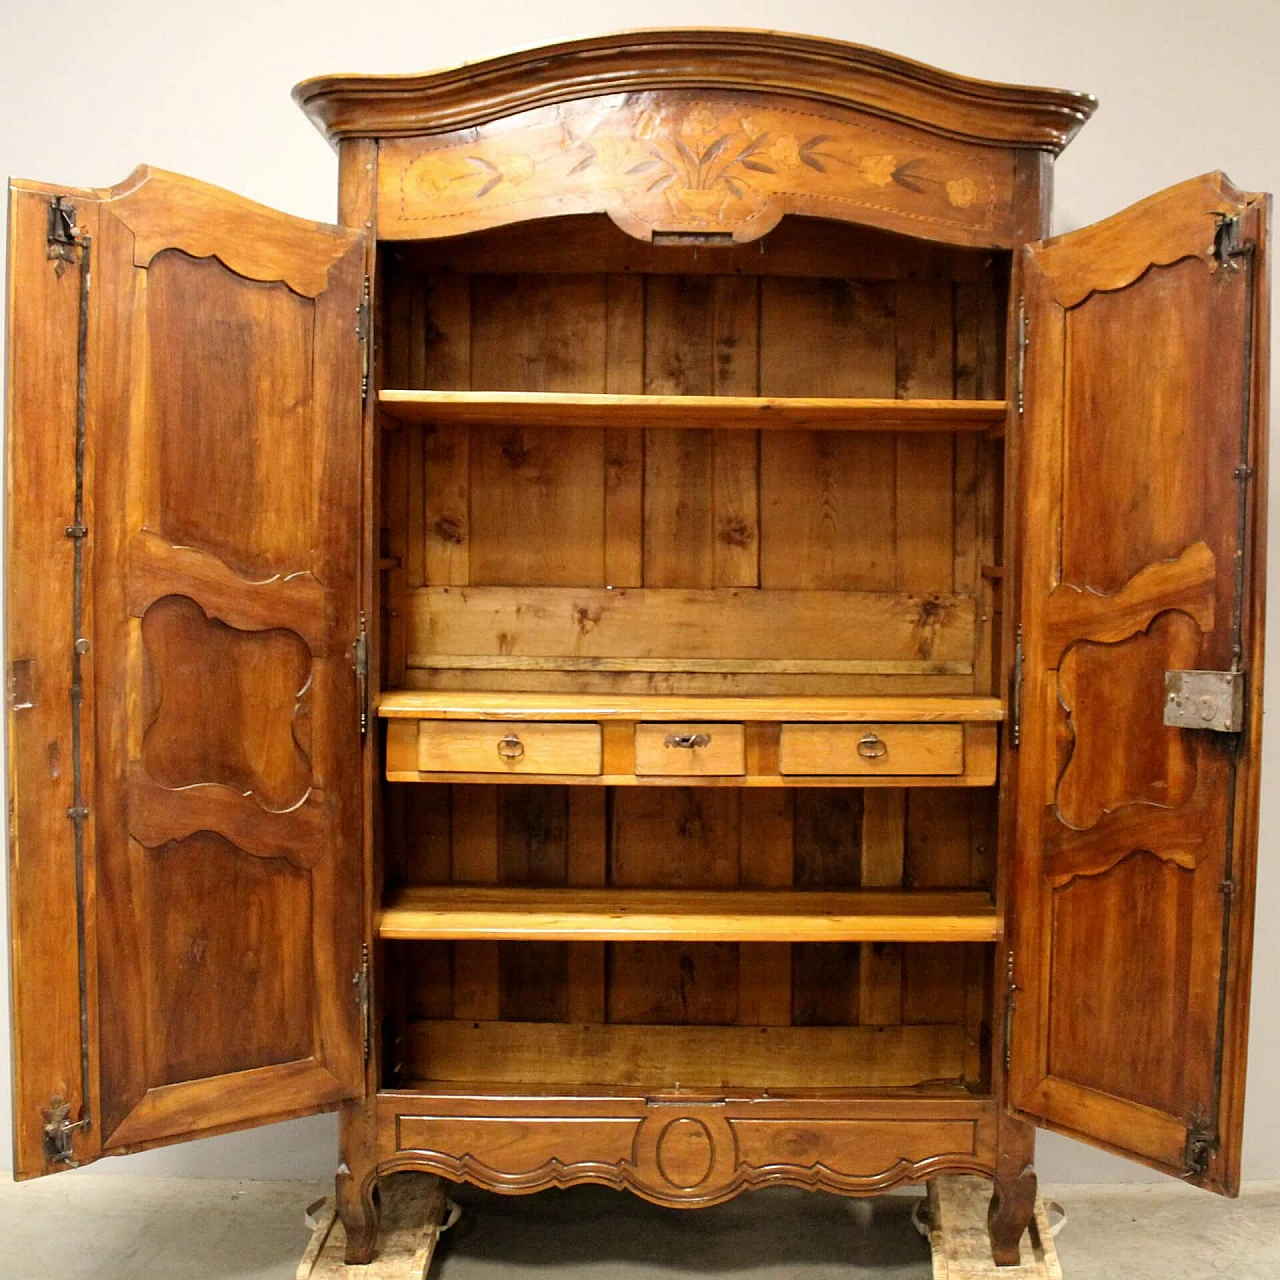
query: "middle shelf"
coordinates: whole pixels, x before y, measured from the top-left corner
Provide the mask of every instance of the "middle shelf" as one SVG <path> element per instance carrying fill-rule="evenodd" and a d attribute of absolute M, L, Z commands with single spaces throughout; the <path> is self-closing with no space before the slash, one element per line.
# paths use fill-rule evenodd
<path fill-rule="evenodd" d="M 473 940 L 733 942 L 992 942 L 999 938 L 999 920 L 991 896 L 983 890 L 912 891 L 892 890 L 833 891 L 815 890 L 667 890 L 663 889 L 449 886 L 409 886 L 395 891 L 383 907 L 378 931 L 381 938 L 400 940 Z"/>
<path fill-rule="evenodd" d="M 377 712 L 387 720 L 386 775 L 390 782 L 486 781 L 548 782 L 621 786 L 652 785 L 812 786 L 859 785 L 989 786 L 995 782 L 1002 703 L 996 698 L 971 696 L 929 697 L 721 697 L 396 691 L 382 694 Z"/>

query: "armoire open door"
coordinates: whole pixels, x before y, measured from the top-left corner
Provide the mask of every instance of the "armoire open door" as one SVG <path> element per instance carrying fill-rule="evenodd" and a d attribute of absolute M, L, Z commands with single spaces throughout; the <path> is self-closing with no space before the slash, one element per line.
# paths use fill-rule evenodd
<path fill-rule="evenodd" d="M 1025 250 L 1025 394 L 1018 507 L 1021 639 L 1009 1103 L 1038 1122 L 1228 1195 L 1238 1188 L 1254 887 L 1261 717 L 1267 323 L 1265 197 L 1242 194 L 1216 173 L 1175 187 L 1099 224 Z"/>
<path fill-rule="evenodd" d="M 362 236 L 299 220 L 176 176 L 141 169 L 119 188 L 93 193 L 14 183 L 10 198 L 6 584 L 8 629 L 11 926 L 15 1047 L 15 1173 L 24 1178 L 118 1152 L 314 1112 L 362 1090 L 364 1053 L 359 769 L 360 711 L 351 647 L 358 634 L 361 353 L 356 321 L 365 281 Z"/>

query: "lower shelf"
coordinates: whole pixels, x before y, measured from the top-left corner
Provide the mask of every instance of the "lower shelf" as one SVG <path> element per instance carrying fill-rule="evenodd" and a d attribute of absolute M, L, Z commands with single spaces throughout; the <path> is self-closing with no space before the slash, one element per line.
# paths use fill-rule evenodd
<path fill-rule="evenodd" d="M 422 1069 L 435 1083 L 485 1079 L 489 1086 L 526 1087 L 526 1081 L 540 1085 L 630 1087 L 656 1093 L 673 1086 L 703 1089 L 835 1089 L 911 1087 L 932 1082 L 959 1083 L 965 1072 L 966 1034 L 964 1026 L 951 1023 L 880 1026 L 731 1026 L 445 1020 L 412 1021 L 404 1029 L 398 1055 L 414 1073 Z"/>
<path fill-rule="evenodd" d="M 406 887 L 391 895 L 380 916 L 379 933 L 383 939 L 594 941 L 769 942 L 992 942 L 1001 935 L 995 904 L 985 891 L 741 891 L 479 887 L 450 885 Z"/>

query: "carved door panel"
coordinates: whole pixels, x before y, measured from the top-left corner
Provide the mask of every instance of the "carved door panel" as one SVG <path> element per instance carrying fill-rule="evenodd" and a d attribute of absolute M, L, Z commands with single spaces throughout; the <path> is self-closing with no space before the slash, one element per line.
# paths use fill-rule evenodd
<path fill-rule="evenodd" d="M 1050 1126 L 1217 1190 L 1233 1194 L 1238 1182 L 1255 861 L 1261 691 L 1266 329 L 1265 198 L 1235 192 L 1221 175 L 1207 175 L 1167 191 L 1095 226 L 1026 250 L 1026 395 L 1020 468 L 1021 614 L 1024 651 L 1017 784 L 1010 1104 Z M 1242 672 L 1250 697 L 1237 733 L 1166 726 L 1165 672 L 1191 669 Z"/>
<path fill-rule="evenodd" d="M 290 218 L 190 180 L 141 169 L 116 190 L 70 193 L 54 208 L 55 189 L 17 183 L 11 192 L 8 600 L 11 697 L 13 953 L 16 1034 L 15 1122 L 20 1177 L 117 1152 L 314 1112 L 362 1090 L 365 1022 L 361 1007 L 360 711 L 351 649 L 358 632 L 360 352 L 355 323 L 363 285 L 363 239 L 355 233 Z"/>

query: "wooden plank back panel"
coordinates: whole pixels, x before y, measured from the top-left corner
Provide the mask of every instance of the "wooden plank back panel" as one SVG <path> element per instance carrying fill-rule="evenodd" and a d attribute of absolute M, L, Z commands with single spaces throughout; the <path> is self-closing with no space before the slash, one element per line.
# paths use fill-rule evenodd
<path fill-rule="evenodd" d="M 887 590 L 895 586 L 894 439 L 890 434 L 851 434 L 828 432 L 769 432 L 761 438 L 761 585 L 766 587 Z M 764 395 L 860 396 L 891 397 L 895 394 L 896 367 L 894 346 L 896 285 L 845 280 L 779 278 L 760 281 L 760 393 Z"/>
<path fill-rule="evenodd" d="M 491 428 L 471 432 L 471 539 L 469 580 L 474 584 L 604 585 L 604 439 L 599 429 Z M 605 389 L 606 277 L 597 274 L 577 276 L 479 276 L 472 279 L 471 388 L 542 391 Z"/>
<path fill-rule="evenodd" d="M 707 671 L 756 669 L 824 673 L 969 674 L 972 664 L 974 605 L 971 595 L 838 590 L 634 589 L 473 587 L 468 589 L 420 588 L 408 593 L 408 646 L 413 666 L 506 669 Z"/>

